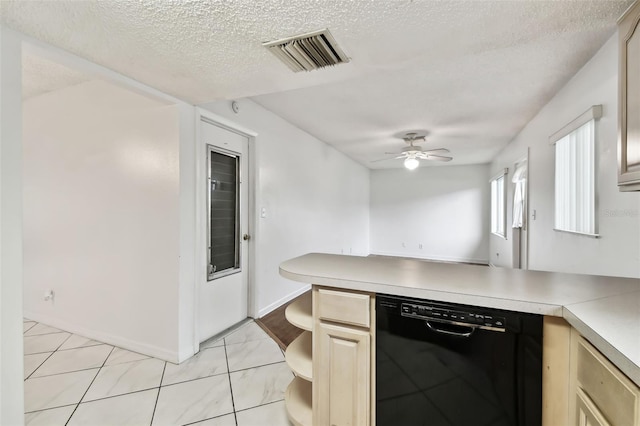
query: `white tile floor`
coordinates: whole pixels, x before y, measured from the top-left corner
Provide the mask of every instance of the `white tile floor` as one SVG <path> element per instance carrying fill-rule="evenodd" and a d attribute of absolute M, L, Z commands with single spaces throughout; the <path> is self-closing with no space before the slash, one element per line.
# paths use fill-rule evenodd
<path fill-rule="evenodd" d="M 179 365 L 173 364 L 92 340 L 25 319 L 24 331 L 25 425 L 69 425 L 96 426 L 137 425 L 262 426 L 289 426 L 283 400 L 284 391 L 293 377 L 277 344 L 254 322 L 248 322 L 223 338 L 203 343 L 197 355 Z"/>

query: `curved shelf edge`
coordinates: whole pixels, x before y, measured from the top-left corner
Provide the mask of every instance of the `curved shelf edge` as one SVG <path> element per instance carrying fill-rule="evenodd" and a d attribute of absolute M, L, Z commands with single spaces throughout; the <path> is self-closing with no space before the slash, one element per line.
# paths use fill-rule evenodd
<path fill-rule="evenodd" d="M 285 396 L 285 403 L 288 416 L 290 421 L 296 426 L 312 426 L 312 387 L 311 383 L 296 376 L 286 389 Z"/>
<path fill-rule="evenodd" d="M 308 331 L 304 331 L 301 335 L 296 338 L 287 348 L 285 354 L 285 359 L 287 363 L 297 376 L 302 378 L 308 381 L 312 381 L 312 333 Z"/>
<path fill-rule="evenodd" d="M 313 324 L 312 311 L 312 292 L 310 291 L 305 293 L 297 300 L 288 306 L 285 311 L 285 316 L 288 322 L 299 328 L 308 331 L 312 331 Z"/>

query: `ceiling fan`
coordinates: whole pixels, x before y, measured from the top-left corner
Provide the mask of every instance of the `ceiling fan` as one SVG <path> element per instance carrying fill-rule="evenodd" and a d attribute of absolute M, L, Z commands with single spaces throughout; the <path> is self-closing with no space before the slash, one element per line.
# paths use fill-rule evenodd
<path fill-rule="evenodd" d="M 420 159 L 425 160 L 448 162 L 452 160 L 452 157 L 439 155 L 437 154 L 447 153 L 450 151 L 445 148 L 432 149 L 428 150 L 424 150 L 419 146 L 413 144 L 417 141 L 426 141 L 425 136 L 418 136 L 417 133 L 409 132 L 402 139 L 410 146 L 404 147 L 399 153 L 387 152 L 384 154 L 397 155 L 396 157 L 371 161 L 376 162 L 398 159 L 404 159 L 404 165 L 407 169 L 412 170 L 418 167 Z"/>

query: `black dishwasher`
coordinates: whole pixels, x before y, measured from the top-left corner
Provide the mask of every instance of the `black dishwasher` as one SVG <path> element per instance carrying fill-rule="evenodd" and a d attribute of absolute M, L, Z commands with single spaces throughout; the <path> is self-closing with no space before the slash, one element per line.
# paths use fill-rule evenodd
<path fill-rule="evenodd" d="M 449 426 L 496 426 L 507 425 L 540 426 L 542 398 L 542 316 L 379 294 L 376 298 L 376 426 L 408 426 L 412 425 Z"/>

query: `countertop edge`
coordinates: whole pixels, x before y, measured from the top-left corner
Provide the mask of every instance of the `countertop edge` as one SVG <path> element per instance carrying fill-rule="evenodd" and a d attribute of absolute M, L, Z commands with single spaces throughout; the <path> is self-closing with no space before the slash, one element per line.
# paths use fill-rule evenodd
<path fill-rule="evenodd" d="M 599 334 L 572 312 L 570 307 L 565 306 L 563 309 L 563 318 L 619 369 L 631 380 L 640 387 L 640 367 L 626 356 L 605 338 Z"/>
<path fill-rule="evenodd" d="M 445 302 L 472 305 L 478 305 L 478 300 L 482 300 L 481 306 L 491 308 L 551 316 L 562 317 L 563 313 L 563 306 L 559 305 L 484 296 L 462 293 L 453 291 L 449 292 L 438 290 L 423 289 L 360 281 L 355 281 L 305 275 L 288 271 L 280 266 L 280 276 L 299 282 L 336 288 L 374 293 L 391 294 L 401 296 L 429 299 Z"/>
<path fill-rule="evenodd" d="M 562 317 L 588 340 L 628 377 L 637 385 L 640 386 L 640 366 L 630 359 L 609 341 L 598 333 L 578 316 L 571 311 L 571 304 L 551 304 L 472 294 L 467 294 L 454 291 L 446 291 L 362 281 L 339 279 L 341 278 L 315 276 L 293 272 L 282 267 L 288 262 L 283 262 L 279 269 L 281 276 L 299 282 L 348 290 L 354 290 L 373 293 L 391 294 L 401 296 L 429 299 L 446 302 L 480 306 L 550 316 Z"/>

